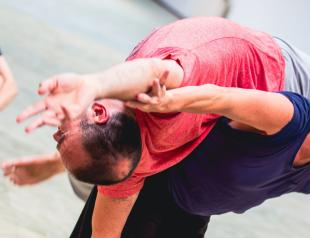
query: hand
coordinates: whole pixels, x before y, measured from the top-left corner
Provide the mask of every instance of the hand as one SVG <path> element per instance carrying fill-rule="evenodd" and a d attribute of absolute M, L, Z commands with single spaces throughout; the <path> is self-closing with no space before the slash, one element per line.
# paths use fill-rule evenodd
<path fill-rule="evenodd" d="M 126 106 L 131 108 L 138 109 L 145 112 L 153 112 L 166 113 L 173 112 L 173 110 L 171 106 L 172 101 L 172 97 L 171 90 L 167 91 L 165 85 L 160 85 L 159 80 L 160 79 L 155 79 L 153 83 L 151 91 L 148 94 L 144 93 L 137 94 L 136 101 L 127 101 L 125 104 Z"/>
<path fill-rule="evenodd" d="M 14 160 L 6 161 L 1 164 L 1 167 L 3 171 L 3 175 L 9 179 L 13 183 L 20 186 L 27 185 L 36 184 L 41 182 L 57 174 L 65 171 L 59 152 L 53 154 L 32 156 L 22 157 Z"/>
<path fill-rule="evenodd" d="M 21 122 L 36 115 L 40 115 L 37 119 L 32 121 L 25 129 L 26 132 L 30 132 L 37 128 L 47 125 L 54 126 L 58 126 L 65 120 L 71 120 L 79 116 L 96 97 L 96 82 L 89 77 L 75 74 L 64 74 L 55 76 L 43 82 L 39 85 L 38 94 L 45 98 L 25 109 L 17 118 L 17 122 Z"/>

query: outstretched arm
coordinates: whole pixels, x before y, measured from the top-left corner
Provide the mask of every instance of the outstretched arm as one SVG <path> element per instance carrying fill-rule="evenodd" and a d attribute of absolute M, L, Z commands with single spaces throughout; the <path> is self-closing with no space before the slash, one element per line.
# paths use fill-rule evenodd
<path fill-rule="evenodd" d="M 94 74 L 84 75 L 66 74 L 52 77 L 51 79 L 45 81 L 40 84 L 38 92 L 41 96 L 45 96 L 44 99 L 26 109 L 18 116 L 17 121 L 20 122 L 28 118 L 38 114 L 42 113 L 38 120 L 42 120 L 37 125 L 56 124 L 57 120 L 60 122 L 65 118 L 71 119 L 82 113 L 93 100 L 103 98 L 111 98 L 123 100 L 133 100 L 137 94 L 142 92 L 146 92 L 151 88 L 153 80 L 158 79 L 169 88 L 176 88 L 182 83 L 183 77 L 183 70 L 174 60 L 163 60 L 155 58 L 147 58 L 130 61 L 120 64 L 100 73 Z"/>
<path fill-rule="evenodd" d="M 160 87 L 159 83 L 155 81 L 153 88 L 153 95 L 141 94 L 137 96 L 138 101 L 127 102 L 127 106 L 149 112 L 162 112 L 160 113 L 177 112 L 206 113 L 215 113 L 229 118 L 235 121 L 254 128 L 267 134 L 274 134 L 283 128 L 292 118 L 294 109 L 292 103 L 284 96 L 277 93 L 267 92 L 251 89 L 246 89 L 222 87 L 209 84 L 198 86 L 190 86 L 166 91 Z"/>
<path fill-rule="evenodd" d="M 12 74 L 3 56 L 2 57 L 0 53 L 0 111 L 4 109 L 13 99 L 16 96 L 17 92 L 17 87 L 12 75 Z"/>
<path fill-rule="evenodd" d="M 159 79 L 161 84 L 165 84 L 168 89 L 179 87 L 182 82 L 183 76 L 183 70 L 174 60 L 163 60 L 155 58 L 151 58 L 149 59 L 138 59 L 117 65 L 101 73 L 91 75 L 87 76 L 94 82 L 97 89 L 96 99 L 101 98 L 111 98 L 123 100 L 133 99 L 139 93 L 148 91 L 151 87 L 154 80 Z"/>
<path fill-rule="evenodd" d="M 123 228 L 126 222 L 128 216 L 138 196 L 138 194 L 133 195 L 127 198 L 112 198 L 104 195 L 98 192 L 95 205 L 92 221 L 92 238 L 99 238 L 103 237 L 108 238 L 120 238 Z"/>

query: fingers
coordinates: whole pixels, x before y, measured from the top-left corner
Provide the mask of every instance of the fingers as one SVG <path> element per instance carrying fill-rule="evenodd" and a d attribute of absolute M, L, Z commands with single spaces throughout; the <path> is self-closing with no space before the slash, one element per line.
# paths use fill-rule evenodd
<path fill-rule="evenodd" d="M 18 123 L 22 122 L 27 119 L 43 111 L 47 108 L 45 101 L 40 101 L 26 108 L 22 113 L 17 116 L 16 120 Z"/>
<path fill-rule="evenodd" d="M 21 181 L 20 177 L 16 174 L 16 169 L 17 169 L 15 165 L 14 165 L 10 168 L 11 169 L 4 172 L 4 176 L 8 178 L 10 181 L 11 182 L 16 185 L 20 185 L 21 183 Z"/>
<path fill-rule="evenodd" d="M 152 92 L 153 96 L 155 96 L 160 97 L 161 95 L 161 87 L 159 81 L 160 80 L 156 78 L 153 82 L 152 88 Z"/>
<path fill-rule="evenodd" d="M 141 103 L 148 104 L 153 104 L 153 102 L 152 97 L 151 97 L 147 94 L 143 93 L 139 93 L 136 98 L 137 101 Z"/>
<path fill-rule="evenodd" d="M 167 79 L 169 75 L 169 71 L 167 70 L 165 71 L 164 72 L 161 76 L 159 80 L 161 85 L 165 84 Z"/>
<path fill-rule="evenodd" d="M 161 97 L 165 97 L 166 95 L 166 87 L 164 84 L 162 87 L 162 93 Z"/>
<path fill-rule="evenodd" d="M 63 120 L 65 116 L 64 113 L 63 108 L 60 103 L 59 103 L 51 96 L 49 97 L 48 97 L 44 100 L 40 101 L 25 109 L 22 113 L 17 116 L 16 120 L 19 124 L 20 123 L 31 117 L 32 117 L 41 113 L 44 115 L 40 115 L 40 119 L 34 121 L 38 124 L 40 124 L 46 122 L 47 125 L 54 125 L 55 123 L 54 119 L 52 118 L 58 118 L 59 121 Z"/>
<path fill-rule="evenodd" d="M 156 97 L 156 101 L 160 102 L 161 98 L 163 98 L 165 95 L 166 91 L 166 87 L 165 85 L 161 86 L 159 79 L 155 79 L 153 83 L 152 90 L 152 95 L 155 100 Z"/>
<path fill-rule="evenodd" d="M 82 112 L 80 109 L 81 107 L 78 105 L 66 103 L 61 103 L 58 108 L 51 108 L 52 111 L 55 112 L 55 117 L 61 122 L 65 120 L 72 120 L 79 116 Z"/>
<path fill-rule="evenodd" d="M 1 167 L 3 170 L 3 175 L 9 179 L 13 184 L 20 184 L 20 179 L 16 174 L 16 170 L 17 168 L 14 162 L 4 162 L 1 166 Z"/>
<path fill-rule="evenodd" d="M 20 178 L 18 177 L 20 176 L 18 176 L 14 173 L 9 176 L 9 180 L 15 185 L 21 185 L 24 183 L 22 183 Z"/>
<path fill-rule="evenodd" d="M 25 132 L 27 133 L 31 133 L 32 131 L 45 125 L 52 126 L 56 127 L 60 125 L 62 120 L 58 118 L 57 117 L 53 111 L 47 111 L 38 118 L 31 123 L 25 128 Z"/>
<path fill-rule="evenodd" d="M 30 133 L 34 130 L 41 127 L 46 125 L 51 126 L 59 126 L 63 120 L 71 120 L 79 115 L 79 107 L 76 105 L 68 105 L 64 104 L 52 103 L 52 101 L 44 100 L 46 101 L 40 101 L 32 106 L 25 109 L 16 119 L 18 123 L 22 122 L 27 119 L 40 113 L 42 114 L 30 123 L 25 129 L 25 133 Z"/>
<path fill-rule="evenodd" d="M 56 127 L 60 125 L 60 121 L 57 119 L 48 118 L 44 118 L 40 117 L 34 121 L 25 128 L 25 132 L 28 133 L 30 133 L 34 131 L 34 130 L 46 125 Z"/>
<path fill-rule="evenodd" d="M 1 165 L 2 171 L 3 169 L 3 174 L 4 176 L 8 176 L 10 174 L 15 171 L 15 167 L 14 163 L 10 162 L 3 162 Z"/>
<path fill-rule="evenodd" d="M 47 111 L 41 115 L 35 120 L 26 127 L 25 130 L 26 133 L 30 133 L 36 129 L 45 126 L 51 126 L 56 127 L 60 125 L 65 120 L 73 120 L 78 114 L 78 110 L 76 110 L 75 106 L 71 106 L 68 110 L 68 106 L 62 105 L 60 106 L 61 110 L 56 113 L 56 112 L 52 110 Z"/>
<path fill-rule="evenodd" d="M 5 177 L 9 176 L 13 171 L 14 173 L 15 167 L 14 165 L 12 168 L 3 169 L 3 174 Z"/>
<path fill-rule="evenodd" d="M 20 123 L 31 117 L 36 115 L 46 110 L 53 111 L 60 117 L 62 116 L 62 111 L 61 107 L 50 98 L 46 98 L 45 100 L 40 101 L 25 109 L 22 113 L 17 116 L 16 120 L 19 124 Z"/>
<path fill-rule="evenodd" d="M 73 120 L 75 118 L 80 114 L 79 107 L 80 106 L 74 105 L 68 105 L 64 103 L 64 104 L 61 105 L 61 107 L 63 114 L 64 118 L 63 119 Z"/>

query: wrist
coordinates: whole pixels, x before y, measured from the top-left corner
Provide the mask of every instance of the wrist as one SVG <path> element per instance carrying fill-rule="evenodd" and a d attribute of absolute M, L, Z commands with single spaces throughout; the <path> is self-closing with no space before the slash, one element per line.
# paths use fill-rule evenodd
<path fill-rule="evenodd" d="M 47 164 L 49 164 L 50 170 L 54 172 L 54 174 L 61 173 L 65 171 L 65 168 L 61 159 L 61 157 L 58 151 L 53 154 L 49 155 L 46 155 L 44 159 L 44 156 L 42 161 L 46 161 Z"/>
<path fill-rule="evenodd" d="M 177 94 L 173 92 L 172 91 L 174 90 L 171 90 L 171 92 L 169 91 L 167 91 L 165 97 L 166 99 L 165 104 L 165 108 L 167 112 L 178 112 L 180 108 L 179 109 L 180 105 L 178 104 L 180 104 L 177 99 Z"/>

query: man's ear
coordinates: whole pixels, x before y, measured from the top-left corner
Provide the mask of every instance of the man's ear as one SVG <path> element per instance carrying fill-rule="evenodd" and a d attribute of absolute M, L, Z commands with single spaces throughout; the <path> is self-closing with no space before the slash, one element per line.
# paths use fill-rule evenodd
<path fill-rule="evenodd" d="M 94 120 L 96 124 L 105 124 L 109 120 L 109 116 L 107 111 L 103 104 L 98 103 L 94 103 L 92 107 L 92 109 L 95 115 L 94 116 Z"/>

